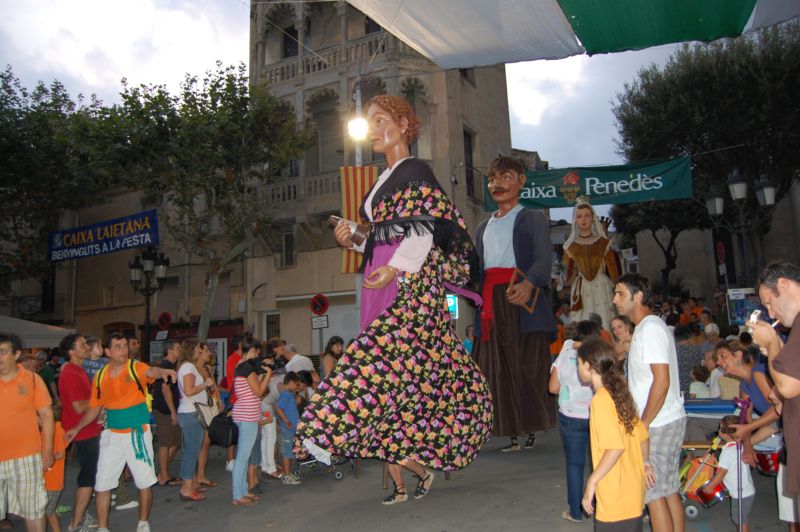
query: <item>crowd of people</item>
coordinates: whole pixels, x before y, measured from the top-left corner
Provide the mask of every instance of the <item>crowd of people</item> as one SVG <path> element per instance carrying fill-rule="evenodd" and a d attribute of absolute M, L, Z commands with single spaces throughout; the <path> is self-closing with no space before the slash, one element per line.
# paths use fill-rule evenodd
<path fill-rule="evenodd" d="M 703 439 L 719 431 L 726 442 L 718 471 L 706 490 L 724 482 L 731 489 L 731 469 L 754 464 L 754 446 L 783 428 L 788 453 L 777 480 L 782 519 L 797 529 L 796 505 L 800 481 L 800 333 L 781 336 L 774 323 L 752 322 L 747 333 L 731 332 L 721 299 L 708 310 L 692 297 L 685 302 L 659 298 L 643 275 L 621 274 L 604 227 L 584 197 L 577 200 L 570 237 L 564 247 L 571 302 L 553 313 L 552 256 L 547 219 L 518 203 L 527 178 L 520 161 L 499 155 L 489 166 L 487 190 L 498 208 L 471 236 L 462 217 L 427 165 L 411 156 L 410 147 L 421 124 L 405 99 L 381 94 L 367 103 L 371 150 L 385 155 L 387 167 L 362 202 L 361 218 L 369 225 L 366 240 L 354 239 L 352 224 L 342 220 L 333 230 L 338 244 L 363 254 L 360 332 L 345 348 L 341 337 L 330 338 L 316 371 L 312 361 L 278 337 L 262 342 L 248 334 L 234 340 L 236 350 L 227 358 L 223 381 L 215 381 L 208 346 L 194 339 L 164 342 L 164 356 L 157 367 L 139 361 L 138 342 L 114 332 L 104 343 L 75 333 L 64 338 L 56 355 L 37 354 L 26 361 L 16 335 L 0 333 L 0 398 L 5 400 L 0 427 L 0 477 L 5 487 L 0 510 L 21 516 L 30 530 L 61 529 L 58 517 L 66 444 L 72 445 L 79 468 L 69 530 L 107 530 L 113 489 L 117 507 L 139 507 L 138 532 L 148 532 L 153 485 L 174 486 L 181 500 L 202 504 L 206 492 L 219 484 L 206 476 L 212 424 L 227 404 L 239 440 L 228 448 L 226 469 L 232 474 L 232 506 L 254 506 L 261 498 L 260 477 L 278 479 L 290 486 L 301 482 L 292 472 L 292 461 L 312 457 L 327 466 L 337 457 L 377 459 L 385 463 L 395 489 L 382 503 L 390 506 L 428 495 L 437 472 L 467 468 L 491 434 L 510 438 L 503 452 L 535 447 L 537 431 L 560 428 L 567 467 L 567 521 L 580 523 L 593 514 L 597 530 L 641 530 L 645 514 L 655 532 L 685 530 L 679 476 L 687 434 Z M 766 313 L 790 329 L 800 308 L 800 268 L 784 261 L 768 265 L 756 286 Z M 725 419 L 722 427 L 687 421 L 685 399 L 727 396 L 730 388 L 751 406 L 744 421 Z M 459 340 L 444 301 L 448 290 L 472 300 L 478 309 L 465 341 Z M 755 493 L 745 476 L 731 516 L 746 528 Z M 138 489 L 138 501 L 125 501 L 125 480 L 130 477 Z M 151 410 L 159 437 L 158 472 L 153 447 Z M 170 475 L 170 462 L 182 448 L 178 478 Z M 413 491 L 406 488 L 405 474 L 417 477 Z M 94 493 L 97 518 L 87 511 Z M 587 452 L 593 470 L 586 476 Z"/>
<path fill-rule="evenodd" d="M 629 273 L 616 280 L 614 302 L 618 315 L 611 319 L 613 343 L 601 340 L 599 320 L 570 321 L 564 313 L 565 339 L 552 368 L 549 390 L 558 396 L 559 422 L 567 468 L 568 508 L 561 517 L 579 523 L 594 510 L 600 523 L 612 515 L 634 515 L 616 513 L 619 498 L 614 486 L 631 482 L 646 487 L 647 510 L 653 530 L 683 530 L 678 474 L 682 461 L 691 459 L 691 452 L 681 451 L 683 441 L 698 443 L 719 436 L 723 443 L 717 473 L 703 489 L 708 494 L 723 483 L 732 498 L 731 519 L 737 525 L 740 508 L 743 516 L 742 526 L 745 531 L 756 494 L 749 468 L 756 466 L 756 446 L 768 439 L 784 434 L 788 459 L 781 459 L 776 486 L 780 518 L 793 530 L 798 530 L 797 495 L 797 460 L 800 456 L 795 429 L 785 423 L 785 404 L 792 404 L 800 391 L 786 364 L 792 348 L 792 336 L 783 336 L 778 325 L 790 328 L 800 307 L 800 267 L 783 261 L 767 265 L 757 286 L 767 314 L 778 322 L 757 321 L 720 339 L 720 324 L 708 320 L 716 313 L 698 305 L 696 300 L 662 303 L 667 312 L 659 312 L 646 279 Z M 629 449 L 626 438 L 638 438 L 634 425 L 624 423 L 629 417 L 626 394 L 612 389 L 624 388 L 630 393 L 649 439 L 649 449 L 641 448 L 645 466 L 636 479 L 624 477 L 631 469 L 617 458 L 614 467 L 604 464 L 598 448 Z M 684 399 L 738 398 L 750 405 L 744 421 L 737 415 L 720 419 L 686 418 L 683 407 Z M 614 399 L 618 432 L 625 425 L 624 438 L 613 444 L 600 420 L 604 401 L 597 399 L 598 379 Z M 591 447 L 595 471 L 585 482 L 586 446 Z M 612 474 L 605 492 L 590 484 Z M 597 352 L 608 350 L 607 361 L 597 362 Z M 736 469 L 743 470 L 741 495 Z M 618 525 L 627 530 L 641 525 Z M 597 496 L 596 506 L 591 504 L 591 496 Z M 585 356 L 582 347 L 591 341 Z M 589 371 L 582 370 L 583 363 L 590 365 Z"/>

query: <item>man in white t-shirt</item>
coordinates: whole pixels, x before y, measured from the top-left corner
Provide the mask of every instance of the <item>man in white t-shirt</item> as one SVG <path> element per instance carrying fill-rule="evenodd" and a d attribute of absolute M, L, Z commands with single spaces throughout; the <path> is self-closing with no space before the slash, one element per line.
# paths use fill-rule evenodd
<path fill-rule="evenodd" d="M 686 426 L 686 418 L 680 393 L 678 366 L 674 336 L 663 321 L 651 313 L 652 294 L 649 279 L 637 274 L 625 274 L 617 280 L 613 302 L 619 314 L 628 316 L 636 324 L 628 356 L 628 384 L 640 417 L 650 435 L 650 449 L 649 460 L 656 474 L 656 484 L 647 490 L 646 499 L 652 529 L 656 532 L 672 530 L 684 531 L 684 510 L 678 493 L 679 487 L 678 474 L 680 454 Z"/>
<path fill-rule="evenodd" d="M 285 368 L 287 372 L 292 371 L 297 373 L 304 370 L 312 372 L 315 370 L 311 359 L 305 356 L 298 354 L 295 344 L 288 343 L 284 348 L 284 357 L 287 361 Z"/>

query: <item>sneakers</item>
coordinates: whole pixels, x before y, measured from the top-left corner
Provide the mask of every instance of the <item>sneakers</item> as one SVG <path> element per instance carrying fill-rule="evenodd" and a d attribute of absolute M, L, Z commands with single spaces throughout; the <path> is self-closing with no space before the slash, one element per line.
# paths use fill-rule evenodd
<path fill-rule="evenodd" d="M 383 500 L 382 505 L 391 505 L 407 501 L 408 500 L 408 496 L 404 488 L 395 486 L 394 492 L 388 497 Z"/>
<path fill-rule="evenodd" d="M 234 464 L 234 460 L 230 460 L 226 462 L 226 471 L 228 472 L 232 472 L 233 470 Z"/>
<path fill-rule="evenodd" d="M 560 514 L 562 518 L 570 522 L 575 523 L 583 523 L 584 519 L 583 518 L 579 519 L 577 519 L 571 516 L 569 511 L 567 510 Z"/>
<path fill-rule="evenodd" d="M 69 513 L 72 509 L 72 507 L 68 505 L 63 505 L 61 504 L 56 507 L 55 511 L 56 515 L 60 516 L 66 513 Z"/>
<path fill-rule="evenodd" d="M 415 499 L 420 499 L 424 497 L 429 491 L 431 486 L 434 479 L 434 472 L 425 470 L 425 475 L 419 479 L 419 480 L 414 496 Z"/>
<path fill-rule="evenodd" d="M 522 450 L 520 445 L 516 439 L 512 439 L 509 445 L 506 446 L 500 449 L 501 452 L 514 452 Z"/>
<path fill-rule="evenodd" d="M 533 449 L 535 445 L 536 439 L 534 435 L 530 434 L 526 440 L 524 444 L 524 449 Z"/>
<path fill-rule="evenodd" d="M 137 527 L 137 532 L 150 532 L 150 527 L 149 522 L 145 521 L 139 521 Z"/>
<path fill-rule="evenodd" d="M 124 504 L 114 506 L 118 510 L 123 510 L 136 508 L 139 506 L 139 502 L 135 500 L 132 500 Z"/>
<path fill-rule="evenodd" d="M 286 474 L 288 475 L 283 475 L 281 478 L 282 483 L 288 485 L 294 485 L 301 484 L 301 481 L 296 475 L 292 474 Z"/>
<path fill-rule="evenodd" d="M 69 532 L 89 532 L 89 530 L 85 525 L 84 523 L 80 523 L 74 527 L 68 525 L 66 530 Z"/>
<path fill-rule="evenodd" d="M 83 527 L 90 530 L 94 530 L 98 528 L 99 524 L 97 520 L 92 515 L 87 512 L 85 515 L 83 522 Z M 138 502 L 137 505 L 138 507 Z"/>

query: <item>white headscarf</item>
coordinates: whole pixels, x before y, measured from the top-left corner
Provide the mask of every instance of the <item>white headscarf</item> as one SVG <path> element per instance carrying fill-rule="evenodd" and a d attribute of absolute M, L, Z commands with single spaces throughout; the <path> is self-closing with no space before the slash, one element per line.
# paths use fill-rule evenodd
<path fill-rule="evenodd" d="M 563 249 L 566 250 L 572 245 L 579 233 L 576 222 L 578 208 L 587 207 L 591 210 L 593 217 L 593 222 L 591 228 L 592 234 L 593 236 L 608 239 L 604 229 L 594 209 L 589 202 L 589 199 L 585 196 L 581 196 L 576 199 L 575 207 L 573 211 L 572 228 L 569 236 L 563 245 Z"/>

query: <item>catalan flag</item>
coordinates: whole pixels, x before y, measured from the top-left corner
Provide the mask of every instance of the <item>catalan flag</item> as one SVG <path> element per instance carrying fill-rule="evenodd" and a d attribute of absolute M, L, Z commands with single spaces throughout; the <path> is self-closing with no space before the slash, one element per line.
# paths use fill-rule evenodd
<path fill-rule="evenodd" d="M 364 223 L 359 214 L 359 209 L 363 199 L 378 178 L 378 170 L 376 166 L 359 167 L 349 166 L 340 168 L 342 199 L 342 218 Z M 359 271 L 361 263 L 361 254 L 354 251 L 344 249 L 342 256 L 342 273 L 355 273 Z"/>

